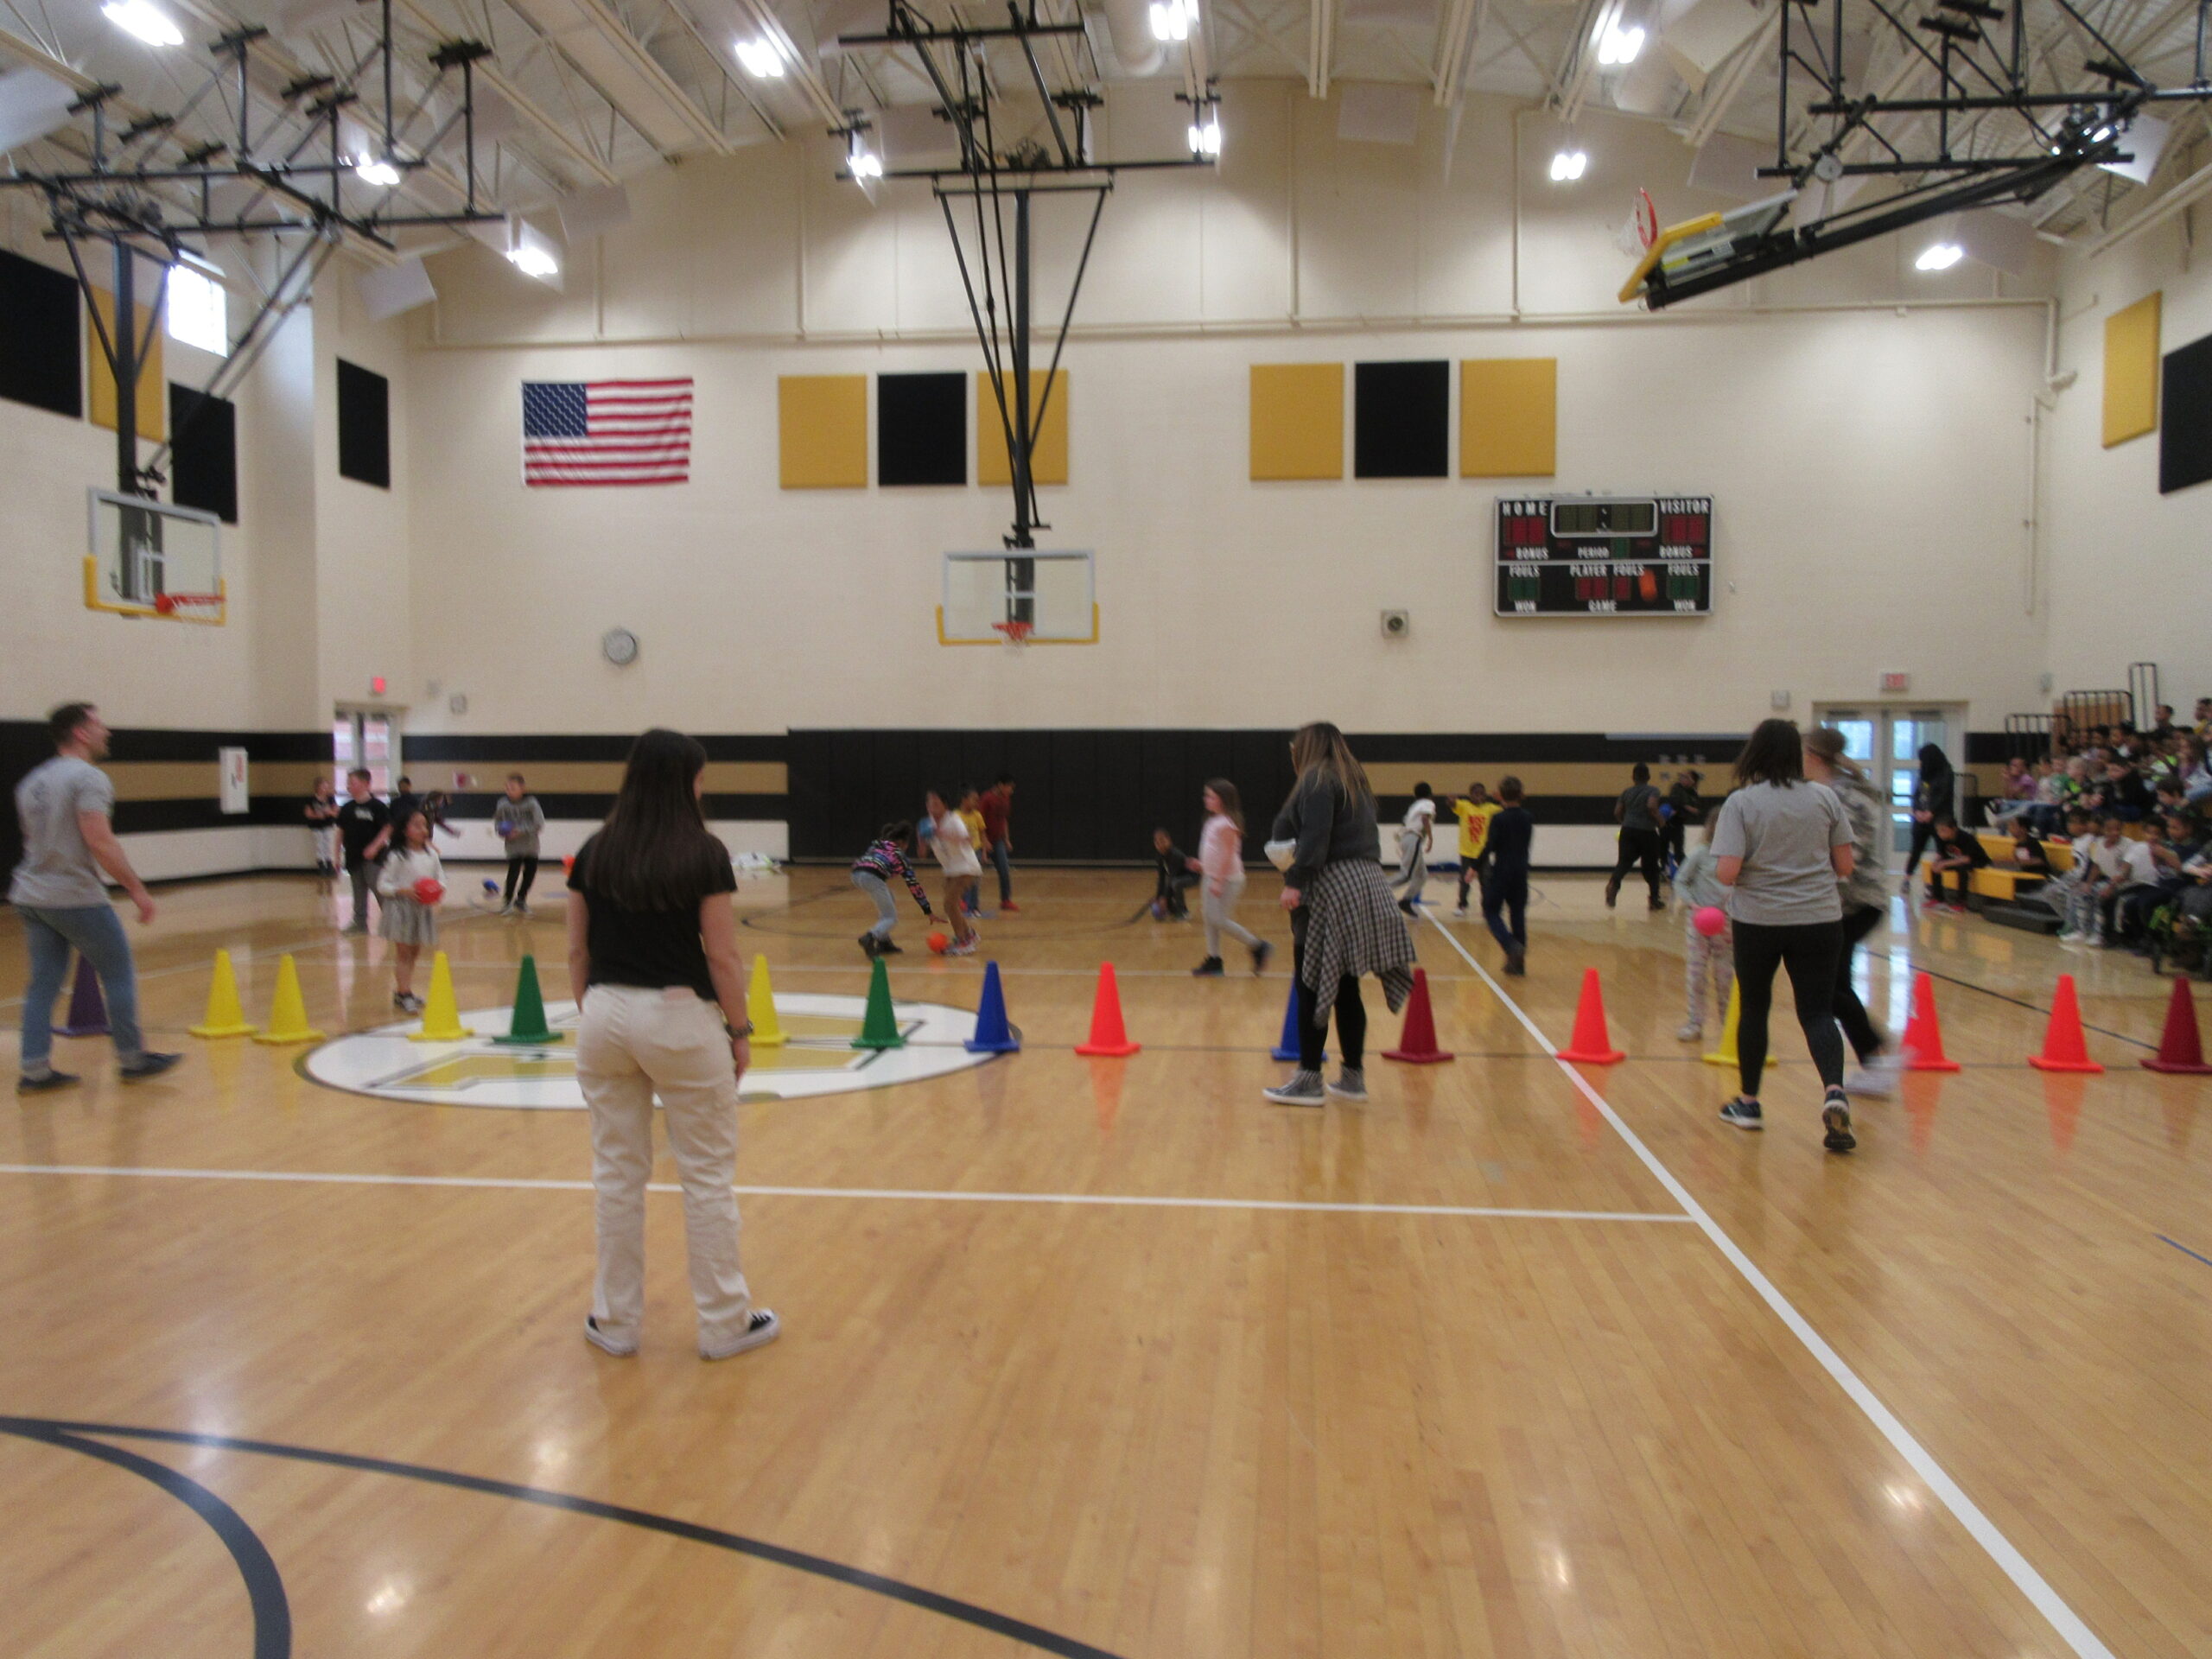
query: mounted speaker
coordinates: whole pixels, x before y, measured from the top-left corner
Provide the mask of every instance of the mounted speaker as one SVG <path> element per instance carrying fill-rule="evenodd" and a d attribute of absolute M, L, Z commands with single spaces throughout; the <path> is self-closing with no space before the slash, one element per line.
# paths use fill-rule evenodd
<path fill-rule="evenodd" d="M 1380 614 L 1381 632 L 1386 639 L 1402 639 L 1409 633 L 1410 620 L 1408 612 L 1402 609 L 1385 609 Z"/>

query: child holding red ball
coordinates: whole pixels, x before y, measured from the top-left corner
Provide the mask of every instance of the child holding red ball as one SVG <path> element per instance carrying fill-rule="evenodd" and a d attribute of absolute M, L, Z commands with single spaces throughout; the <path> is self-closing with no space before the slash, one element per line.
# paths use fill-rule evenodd
<path fill-rule="evenodd" d="M 1703 1035 L 1708 982 L 1714 1012 L 1724 1020 L 1733 978 L 1732 935 L 1726 913 L 1728 893 L 1716 874 L 1710 844 L 1713 826 L 1708 820 L 1698 844 L 1690 849 L 1678 867 L 1672 885 L 1685 914 L 1685 1021 L 1676 1034 L 1679 1041 L 1695 1041 Z"/>
<path fill-rule="evenodd" d="M 442 861 L 430 842 L 430 821 L 421 807 L 414 807 L 394 827 L 394 847 L 385 858 L 376 885 L 381 903 L 379 933 L 394 945 L 394 1007 L 410 1014 L 423 1012 L 423 1001 L 412 994 L 411 984 L 416 964 L 424 947 L 436 944 L 436 908 L 444 893 Z"/>

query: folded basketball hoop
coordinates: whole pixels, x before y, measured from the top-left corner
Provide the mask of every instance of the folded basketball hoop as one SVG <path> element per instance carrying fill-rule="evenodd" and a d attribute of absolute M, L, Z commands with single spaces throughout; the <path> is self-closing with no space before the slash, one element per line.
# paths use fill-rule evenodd
<path fill-rule="evenodd" d="M 1033 622 L 1009 620 L 991 623 L 993 629 L 1001 633 L 1007 644 L 1015 646 L 1026 646 L 1035 629 Z"/>
<path fill-rule="evenodd" d="M 154 610 L 161 616 L 185 620 L 220 620 L 226 596 L 219 593 L 162 593 L 154 596 L 152 602 Z"/>

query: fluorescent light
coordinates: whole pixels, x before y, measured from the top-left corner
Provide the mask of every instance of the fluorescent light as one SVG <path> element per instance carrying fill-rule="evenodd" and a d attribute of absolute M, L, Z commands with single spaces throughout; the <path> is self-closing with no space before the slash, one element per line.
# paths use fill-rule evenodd
<path fill-rule="evenodd" d="M 1147 9 L 1147 18 L 1154 38 L 1162 41 L 1186 40 L 1198 16 L 1196 0 L 1154 0 Z"/>
<path fill-rule="evenodd" d="M 1187 130 L 1186 139 L 1192 154 L 1217 159 L 1222 152 L 1223 135 L 1218 116 L 1211 106 L 1207 106 L 1202 120 L 1193 122 Z"/>
<path fill-rule="evenodd" d="M 1640 54 L 1645 40 L 1645 29 L 1640 26 L 1622 27 L 1617 21 L 1609 21 L 1601 30 L 1598 41 L 1598 60 L 1600 66 L 1616 67 L 1631 64 Z"/>
<path fill-rule="evenodd" d="M 735 52 L 742 66 L 748 73 L 758 79 L 777 79 L 785 74 L 782 53 L 772 41 L 763 40 L 742 41 L 736 44 Z"/>
<path fill-rule="evenodd" d="M 1580 149 L 1557 151 L 1550 162 L 1549 178 L 1554 182 L 1572 181 L 1582 177 L 1586 168 L 1588 158 L 1586 152 Z"/>
<path fill-rule="evenodd" d="M 1916 260 L 1916 269 L 1924 272 L 1937 272 L 1949 269 L 1964 258 L 1964 250 L 1955 243 L 1937 242 L 1924 249 Z"/>
<path fill-rule="evenodd" d="M 373 187 L 388 189 L 397 187 L 402 181 L 401 170 L 389 159 L 365 156 L 356 160 L 351 164 L 356 177 L 362 181 Z"/>
<path fill-rule="evenodd" d="M 856 181 L 883 177 L 884 168 L 881 158 L 856 143 L 848 157 L 849 171 Z"/>
<path fill-rule="evenodd" d="M 507 257 L 515 266 L 525 275 L 540 279 L 556 274 L 560 269 L 557 258 L 548 250 L 536 245 L 522 245 L 510 251 Z"/>
<path fill-rule="evenodd" d="M 102 8 L 103 15 L 118 26 L 148 44 L 168 47 L 181 45 L 184 36 L 175 22 L 148 0 L 110 0 Z"/>

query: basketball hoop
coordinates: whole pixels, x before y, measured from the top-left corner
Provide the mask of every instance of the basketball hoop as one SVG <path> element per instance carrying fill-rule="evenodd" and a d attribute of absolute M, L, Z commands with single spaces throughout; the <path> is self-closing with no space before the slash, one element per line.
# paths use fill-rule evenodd
<path fill-rule="evenodd" d="M 1638 257 L 1649 249 L 1657 238 L 1658 227 L 1656 209 L 1648 191 L 1639 188 L 1635 192 L 1627 218 L 1615 233 L 1615 245 L 1625 257 Z"/>
<path fill-rule="evenodd" d="M 225 595 L 221 594 L 180 593 L 164 593 L 155 595 L 152 607 L 157 614 L 167 619 L 189 621 L 218 622 L 222 620 Z"/>
<path fill-rule="evenodd" d="M 1035 629 L 1033 622 L 1010 620 L 991 623 L 992 629 L 1001 633 L 1007 645 L 1018 647 L 1027 646 Z"/>

